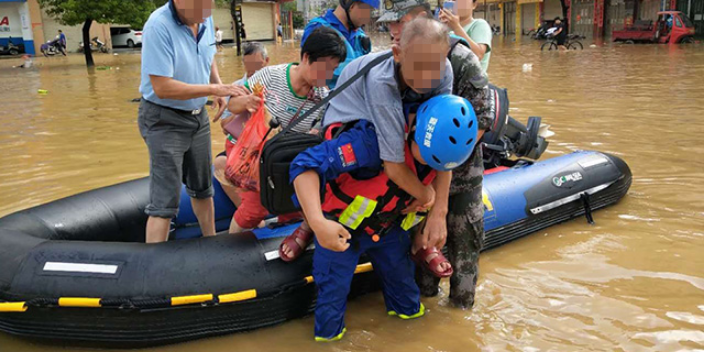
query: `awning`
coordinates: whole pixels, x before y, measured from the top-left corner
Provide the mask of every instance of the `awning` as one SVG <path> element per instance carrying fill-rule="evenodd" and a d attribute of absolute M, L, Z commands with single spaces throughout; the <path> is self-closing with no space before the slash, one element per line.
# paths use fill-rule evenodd
<path fill-rule="evenodd" d="M 477 0 L 478 4 L 481 5 L 485 4 L 501 3 L 506 1 L 500 0 Z"/>

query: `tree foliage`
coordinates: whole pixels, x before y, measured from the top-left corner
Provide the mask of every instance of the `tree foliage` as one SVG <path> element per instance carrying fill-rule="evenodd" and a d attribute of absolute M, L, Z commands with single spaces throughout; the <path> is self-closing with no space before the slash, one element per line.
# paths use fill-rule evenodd
<path fill-rule="evenodd" d="M 72 26 L 82 24 L 88 19 L 101 23 L 105 23 L 128 24 L 135 28 L 141 28 L 146 21 L 153 10 L 156 9 L 158 0 L 45 0 L 38 0 L 39 4 L 48 14 L 56 19 L 59 23 Z"/>
<path fill-rule="evenodd" d="M 297 10 L 297 6 L 296 1 L 291 1 L 293 2 L 288 2 L 284 3 L 281 7 L 283 11 L 288 12 L 293 12 L 293 27 L 299 29 L 305 27 L 305 20 L 302 13 Z"/>

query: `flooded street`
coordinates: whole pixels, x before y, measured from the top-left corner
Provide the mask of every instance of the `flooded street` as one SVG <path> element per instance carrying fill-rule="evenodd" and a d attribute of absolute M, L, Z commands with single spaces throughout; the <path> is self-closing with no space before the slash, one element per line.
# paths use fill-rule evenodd
<path fill-rule="evenodd" d="M 630 193 L 616 205 L 594 213 L 596 224 L 591 226 L 582 218 L 549 228 L 481 255 L 479 287 L 474 309 L 464 311 L 449 307 L 444 296 L 423 300 L 429 312 L 423 319 L 408 322 L 386 316 L 381 294 L 376 293 L 354 300 L 348 305 L 347 324 L 349 331 L 343 341 L 329 344 L 314 344 L 312 316 L 270 328 L 159 348 L 150 351 L 666 351 L 704 350 L 704 82 L 704 45 L 659 45 L 606 46 L 565 53 L 539 52 L 539 43 L 524 38 L 522 42 L 504 42 L 497 37 L 489 71 L 492 83 L 509 89 L 512 117 L 525 122 L 529 116 L 541 116 L 555 134 L 543 159 L 581 150 L 596 150 L 616 154 L 628 163 L 634 176 Z M 2 110 L 0 114 L 0 216 L 88 190 L 148 175 L 148 153 L 136 125 L 138 104 L 130 101 L 139 97 L 140 57 L 137 52 L 95 56 L 96 65 L 110 68 L 87 73 L 82 55 L 35 60 L 39 67 L 30 70 L 10 69 L 20 60 L 0 60 Z M 41 344 L 0 333 L 0 351 L 59 351 L 73 348 Z M 240 79 L 244 69 L 230 46 L 216 58 L 224 82 Z M 298 60 L 298 44 L 288 43 L 282 46 L 268 45 L 272 64 Z M 222 151 L 224 138 L 219 125 L 213 125 L 213 153 Z M 49 91 L 44 96 L 37 93 L 38 88 Z"/>

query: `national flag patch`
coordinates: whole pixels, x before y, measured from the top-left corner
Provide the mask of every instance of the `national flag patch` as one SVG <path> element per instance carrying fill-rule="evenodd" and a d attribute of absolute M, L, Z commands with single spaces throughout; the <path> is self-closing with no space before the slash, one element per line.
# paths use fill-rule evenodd
<path fill-rule="evenodd" d="M 351 143 L 348 143 L 339 147 L 338 148 L 338 153 L 340 157 L 343 167 L 346 167 L 354 165 L 357 163 L 356 157 Z"/>

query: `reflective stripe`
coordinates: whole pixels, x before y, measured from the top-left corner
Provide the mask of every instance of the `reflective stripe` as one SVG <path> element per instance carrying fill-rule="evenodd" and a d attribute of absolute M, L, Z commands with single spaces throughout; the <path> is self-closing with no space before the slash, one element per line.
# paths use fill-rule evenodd
<path fill-rule="evenodd" d="M 362 223 L 364 219 L 370 217 L 373 213 L 377 205 L 377 201 L 357 195 L 354 200 L 343 212 L 340 216 L 338 221 L 342 224 L 354 230 Z"/>
<path fill-rule="evenodd" d="M 64 307 L 101 307 L 100 298 L 83 298 L 67 297 L 59 298 L 58 302 L 59 306 Z"/>
<path fill-rule="evenodd" d="M 341 339 L 347 331 L 346 328 L 343 328 L 342 332 L 335 336 L 331 338 L 327 338 L 321 337 L 316 336 L 315 339 L 316 342 L 328 342 L 337 341 Z"/>
<path fill-rule="evenodd" d="M 425 216 L 420 216 L 415 212 L 411 212 L 405 217 L 401 224 L 401 228 L 406 231 L 407 231 L 415 226 L 421 222 L 425 219 Z"/>
<path fill-rule="evenodd" d="M 255 289 L 250 289 L 252 290 L 248 290 L 230 294 L 223 294 L 218 296 L 218 301 L 221 303 L 227 303 L 252 299 L 257 297 L 257 293 Z"/>
<path fill-rule="evenodd" d="M 420 308 L 418 312 L 412 315 L 399 314 L 394 311 L 388 311 L 387 315 L 393 316 L 397 316 L 402 319 L 406 320 L 413 319 L 421 317 L 425 314 L 425 308 L 423 304 L 421 302 L 420 307 Z"/>
<path fill-rule="evenodd" d="M 25 312 L 27 309 L 25 302 L 7 302 L 3 303 L 0 303 L 0 312 Z"/>
<path fill-rule="evenodd" d="M 204 295 L 183 296 L 175 297 L 171 297 L 171 305 L 174 306 L 190 304 L 199 303 L 205 302 L 213 300 L 213 294 L 206 294 Z"/>

